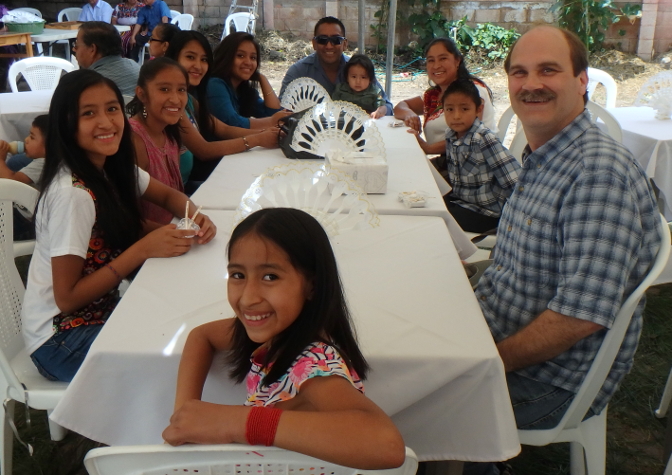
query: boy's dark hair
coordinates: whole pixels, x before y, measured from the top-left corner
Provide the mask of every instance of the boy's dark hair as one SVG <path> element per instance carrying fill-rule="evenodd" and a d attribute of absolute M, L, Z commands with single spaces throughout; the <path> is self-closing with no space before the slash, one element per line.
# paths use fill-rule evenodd
<path fill-rule="evenodd" d="M 107 158 L 102 171 L 98 169 L 89 159 L 85 151 L 78 145 L 76 136 L 80 117 L 79 104 L 82 93 L 93 86 L 105 85 L 114 92 L 123 111 L 123 98 L 118 88 L 114 82 L 95 71 L 87 69 L 81 69 L 68 73 L 62 77 L 52 97 L 49 110 L 49 126 L 46 137 L 46 154 L 44 168 L 40 180 L 42 190 L 36 206 L 37 211 L 44 194 L 62 166 L 66 166 L 92 191 L 96 198 L 97 220 L 107 243 L 111 248 L 124 250 L 139 239 L 142 228 L 143 219 L 141 214 L 137 178 L 136 156 L 132 141 L 132 132 L 128 121 L 122 112 L 124 127 L 118 152 Z"/>
<path fill-rule="evenodd" d="M 321 18 L 315 25 L 314 30 L 314 36 L 317 36 L 317 31 L 319 27 L 323 24 L 336 24 L 341 28 L 343 37 L 346 37 L 346 30 L 344 24 L 338 18 L 331 16 Z"/>
<path fill-rule="evenodd" d="M 256 49 L 257 59 L 257 68 L 248 81 L 241 81 L 236 90 L 240 107 L 239 114 L 244 117 L 251 117 L 254 111 L 254 106 L 256 103 L 260 78 L 261 56 L 260 46 L 253 35 L 246 32 L 235 32 L 226 36 L 218 46 L 214 49 L 214 66 L 212 69 L 212 76 L 219 78 L 230 84 L 233 66 L 237 51 L 240 45 L 244 42 L 248 41 L 252 43 Z"/>
<path fill-rule="evenodd" d="M 173 36 L 166 51 L 165 56 L 174 60 L 178 61 L 180 53 L 189 42 L 194 41 L 198 42 L 204 50 L 207 58 L 208 70 L 202 78 L 200 84 L 195 88 L 190 87 L 198 101 L 198 115 L 196 118 L 198 124 L 199 132 L 206 138 L 212 137 L 214 129 L 214 120 L 209 111 L 207 93 L 207 86 L 213 66 L 213 54 L 212 49 L 207 39 L 202 33 L 192 30 L 188 30 L 182 31 L 178 29 L 178 33 Z"/>
<path fill-rule="evenodd" d="M 48 133 L 49 116 L 45 114 L 43 115 L 36 116 L 31 125 L 39 130 L 46 143 L 47 131 Z"/>
<path fill-rule="evenodd" d="M 306 212 L 289 208 L 269 208 L 252 213 L 234 229 L 227 250 L 229 261 L 232 249 L 240 239 L 251 234 L 270 241 L 286 252 L 292 265 L 313 285 L 312 297 L 305 302 L 299 315 L 289 327 L 274 337 L 263 363 L 265 367 L 273 363 L 269 372 L 262 382 L 267 387 L 286 373 L 296 359 L 310 343 L 320 340 L 335 347 L 350 369 L 354 369 L 363 381 L 367 375 L 368 365 L 358 346 L 343 292 L 334 255 L 328 236 L 320 224 Z M 250 340 L 241 321 L 236 318 L 232 338 L 232 349 L 228 360 L 233 367 L 229 375 L 239 383 L 243 382 L 251 366 L 250 355 L 261 345 Z"/>
<path fill-rule="evenodd" d="M 158 74 L 162 71 L 169 68 L 177 68 L 184 76 L 186 84 L 188 85 L 188 76 L 184 68 L 175 61 L 167 57 L 160 57 L 144 63 L 140 70 L 137 85 L 147 93 L 147 83 L 155 79 Z M 179 148 L 182 144 L 179 122 L 178 123 L 166 126 L 165 129 L 168 138 L 176 142 Z M 126 107 L 126 111 L 131 116 L 141 113 L 144 106 L 136 94 Z"/>
<path fill-rule="evenodd" d="M 357 65 L 362 67 L 366 72 L 371 82 L 375 81 L 375 71 L 374 66 L 370 58 L 369 58 L 364 54 L 356 53 L 358 54 L 354 54 L 346 64 L 344 68 L 344 76 L 347 83 L 347 78 L 351 67 Z"/>
<path fill-rule="evenodd" d="M 98 51 L 103 57 L 110 56 L 121 56 L 123 52 L 121 36 L 115 27 L 108 23 L 100 21 L 86 21 L 81 24 L 79 28 L 83 33 L 82 39 L 87 46 L 95 45 Z"/>
<path fill-rule="evenodd" d="M 158 29 L 160 33 L 160 38 L 161 40 L 170 44 L 175 35 L 182 31 L 179 27 L 171 23 L 158 23 L 152 31 L 152 35 L 155 36 Z"/>
<path fill-rule="evenodd" d="M 478 90 L 475 85 L 471 80 L 462 80 L 458 79 L 449 85 L 442 96 L 441 103 L 444 104 L 447 97 L 452 94 L 459 93 L 463 94 L 472 99 L 475 104 L 477 109 L 483 102 Z"/>
<path fill-rule="evenodd" d="M 448 38 L 436 38 L 427 45 L 424 52 L 425 58 L 430 48 L 436 44 L 442 44 L 449 53 L 452 54 L 459 63 L 457 70 L 457 80 L 471 80 L 483 86 L 488 92 L 491 102 L 493 102 L 493 95 L 491 89 L 479 78 L 470 73 L 467 67 L 463 56 L 454 42 Z"/>

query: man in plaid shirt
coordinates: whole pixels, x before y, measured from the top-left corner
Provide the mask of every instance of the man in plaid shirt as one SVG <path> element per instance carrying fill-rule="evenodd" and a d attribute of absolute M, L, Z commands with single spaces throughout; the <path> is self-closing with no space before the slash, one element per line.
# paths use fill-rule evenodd
<path fill-rule="evenodd" d="M 555 27 L 543 26 L 529 31 L 513 46 L 505 63 L 512 107 L 522 122 L 528 142 L 517 184 L 501 216 L 494 262 L 479 283 L 476 294 L 505 366 L 510 393 L 518 426 L 524 429 L 545 429 L 557 425 L 577 392 L 603 340 L 622 304 L 647 273 L 661 244 L 658 231 L 659 216 L 648 179 L 628 150 L 598 129 L 585 109 L 588 64 L 585 47 L 575 35 Z M 587 415 L 599 414 L 631 367 L 641 329 L 643 298 L 632 319 L 614 365 Z"/>

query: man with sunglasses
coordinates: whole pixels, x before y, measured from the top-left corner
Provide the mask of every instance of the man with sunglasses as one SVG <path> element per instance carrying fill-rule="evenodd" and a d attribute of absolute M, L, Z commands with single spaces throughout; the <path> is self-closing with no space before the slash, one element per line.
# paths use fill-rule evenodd
<path fill-rule="evenodd" d="M 280 96 L 281 98 L 287 86 L 294 80 L 301 77 L 308 77 L 314 79 L 326 89 L 331 95 L 337 84 L 346 81 L 344 74 L 344 66 L 350 58 L 342 53 L 347 47 L 347 40 L 343 23 L 337 18 L 329 16 L 321 19 L 316 23 L 312 42 L 315 52 L 304 59 L 300 60 L 289 68 L 282 82 Z M 387 115 L 392 115 L 392 104 L 383 91 L 383 98 L 386 103 Z M 380 86 L 376 79 L 372 78 L 375 85 Z"/>

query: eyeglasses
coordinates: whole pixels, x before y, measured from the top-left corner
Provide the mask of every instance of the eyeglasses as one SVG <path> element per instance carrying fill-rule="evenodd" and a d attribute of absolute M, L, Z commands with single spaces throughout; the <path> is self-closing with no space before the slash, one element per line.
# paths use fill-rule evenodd
<path fill-rule="evenodd" d="M 319 45 L 326 45 L 330 42 L 332 45 L 337 46 L 342 44 L 346 39 L 345 37 L 341 36 L 334 36 L 320 35 L 313 38 Z"/>
<path fill-rule="evenodd" d="M 152 37 L 152 38 L 149 39 L 149 42 L 156 41 L 156 42 L 160 42 L 162 43 L 166 41 L 159 39 L 157 39 Z"/>

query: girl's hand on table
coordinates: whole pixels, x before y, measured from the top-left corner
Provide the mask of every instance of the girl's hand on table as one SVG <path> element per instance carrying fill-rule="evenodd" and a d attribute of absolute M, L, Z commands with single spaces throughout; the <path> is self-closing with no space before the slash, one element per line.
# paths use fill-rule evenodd
<path fill-rule="evenodd" d="M 146 258 L 165 257 L 173 257 L 182 255 L 189 251 L 194 240 L 186 237 L 193 235 L 193 230 L 177 230 L 175 224 L 170 224 L 161 227 L 149 233 L 139 241 L 143 246 Z"/>
<path fill-rule="evenodd" d="M 170 418 L 170 425 L 163 431 L 162 436 L 165 441 L 173 446 L 182 445 L 187 443 L 210 444 L 246 443 L 245 436 L 246 419 L 251 408 L 243 406 L 235 406 L 215 404 L 193 399 L 184 403 Z"/>
<path fill-rule="evenodd" d="M 284 109 L 277 112 L 272 115 L 272 122 L 273 124 L 277 124 L 279 120 L 285 117 L 293 114 L 294 112 L 291 111 L 286 109 Z"/>
<path fill-rule="evenodd" d="M 270 149 L 278 147 L 278 136 L 280 129 L 277 127 L 271 127 L 264 130 L 257 134 L 252 135 L 247 137 L 248 141 L 252 147 L 259 146 Z"/>
<path fill-rule="evenodd" d="M 208 216 L 201 213 L 199 213 L 195 219 L 196 224 L 201 228 L 198 233 L 198 237 L 197 244 L 205 244 L 211 241 L 215 237 L 217 230 L 215 225 Z"/>

